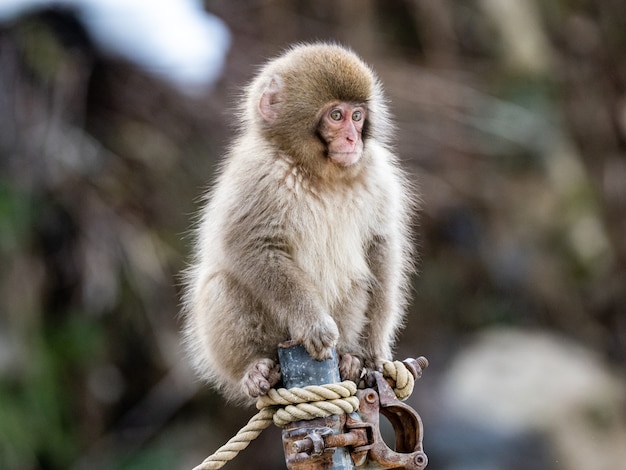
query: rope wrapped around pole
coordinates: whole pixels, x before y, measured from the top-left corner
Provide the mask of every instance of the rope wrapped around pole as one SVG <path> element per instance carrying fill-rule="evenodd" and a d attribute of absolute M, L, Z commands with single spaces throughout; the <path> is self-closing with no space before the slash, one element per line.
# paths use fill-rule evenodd
<path fill-rule="evenodd" d="M 320 418 L 354 412 L 358 409 L 359 401 L 355 395 L 357 390 L 356 384 L 350 380 L 335 384 L 329 384 L 287 389 L 271 389 L 267 395 L 259 398 L 256 405 L 260 411 L 232 438 L 193 470 L 214 470 L 222 468 L 226 463 L 233 459 L 266 429 L 272 422 L 281 428 L 294 421 Z"/>
<path fill-rule="evenodd" d="M 348 414 L 358 409 L 359 401 L 356 395 L 357 385 L 351 381 L 345 381 L 341 383 L 309 386 L 303 388 L 279 389 L 271 389 L 267 395 L 260 397 L 257 403 L 257 409 L 265 409 L 269 407 L 281 406 L 283 408 L 276 408 L 273 420 L 278 427 L 282 427 L 294 421 L 322 418 L 334 415 Z"/>
<path fill-rule="evenodd" d="M 356 396 L 357 386 L 352 380 L 338 383 L 321 385 L 314 385 L 301 388 L 279 389 L 270 389 L 267 395 L 258 398 L 256 406 L 260 411 L 232 438 L 193 470 L 216 470 L 221 468 L 228 462 L 232 460 L 266 429 L 272 422 L 279 427 L 283 427 L 294 421 L 307 420 L 335 415 L 348 414 L 358 410 L 359 402 Z M 410 396 L 413 390 L 415 379 L 403 362 L 397 361 L 384 361 L 382 374 L 394 382 L 393 388 L 398 399 L 404 400 Z"/>

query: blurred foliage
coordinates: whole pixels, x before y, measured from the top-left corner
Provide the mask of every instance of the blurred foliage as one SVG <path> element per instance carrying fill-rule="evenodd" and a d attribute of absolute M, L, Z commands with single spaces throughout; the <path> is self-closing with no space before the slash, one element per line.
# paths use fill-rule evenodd
<path fill-rule="evenodd" d="M 187 97 L 130 65 L 98 52 L 71 11 L 42 10 L 0 27 L 0 467 L 13 470 L 85 468 L 189 468 L 233 434 L 251 413 L 235 409 L 194 381 L 181 352 L 178 331 L 178 277 L 189 251 L 187 231 L 217 161 L 232 133 L 232 107 L 239 88 L 253 75 L 256 65 L 296 40 L 332 39 L 347 43 L 372 63 L 384 82 L 399 126 L 398 151 L 421 187 L 423 203 L 419 226 L 421 262 L 414 303 L 399 348 L 399 356 L 425 354 L 441 362 L 467 333 L 495 324 L 529 325 L 558 330 L 601 352 L 616 365 L 626 366 L 626 32 L 623 25 L 626 6 L 618 0 L 501 1 L 351 0 L 234 2 L 206 1 L 206 5 L 232 28 L 234 43 L 222 80 L 203 96 Z M 255 468 L 276 468 L 282 457 L 277 431 L 269 431 L 228 468 L 247 468 L 260 452 L 265 458 Z"/>

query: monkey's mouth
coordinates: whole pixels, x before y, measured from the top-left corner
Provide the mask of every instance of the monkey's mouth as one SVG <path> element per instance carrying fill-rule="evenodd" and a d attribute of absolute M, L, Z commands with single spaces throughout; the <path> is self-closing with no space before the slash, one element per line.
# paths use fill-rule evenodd
<path fill-rule="evenodd" d="M 332 162 L 345 167 L 351 166 L 359 161 L 361 156 L 361 152 L 355 151 L 351 152 L 334 152 L 326 154 Z"/>

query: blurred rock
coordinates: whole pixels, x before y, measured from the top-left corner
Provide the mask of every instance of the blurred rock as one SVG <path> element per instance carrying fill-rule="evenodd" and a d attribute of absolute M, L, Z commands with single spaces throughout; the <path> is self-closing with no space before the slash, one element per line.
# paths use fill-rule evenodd
<path fill-rule="evenodd" d="M 545 332 L 497 328 L 479 335 L 459 352 L 442 378 L 440 385 L 442 416 L 440 422 L 429 426 L 431 453 L 440 454 L 445 465 L 437 468 L 461 470 L 478 469 L 514 469 L 519 468 L 577 470 L 585 468 L 597 470 L 613 470 L 621 467 L 626 459 L 626 413 L 625 383 L 595 353 L 563 337 Z"/>

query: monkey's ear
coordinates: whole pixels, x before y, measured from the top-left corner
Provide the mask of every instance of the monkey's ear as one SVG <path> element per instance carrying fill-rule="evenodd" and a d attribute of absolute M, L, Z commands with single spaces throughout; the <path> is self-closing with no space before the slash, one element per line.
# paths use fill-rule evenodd
<path fill-rule="evenodd" d="M 259 111 L 264 120 L 271 123 L 277 118 L 282 99 L 281 92 L 282 94 L 282 80 L 278 75 L 274 75 L 271 80 L 262 93 L 259 103 Z"/>

